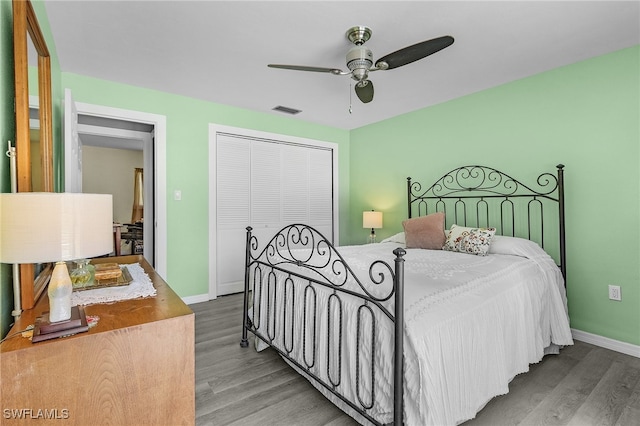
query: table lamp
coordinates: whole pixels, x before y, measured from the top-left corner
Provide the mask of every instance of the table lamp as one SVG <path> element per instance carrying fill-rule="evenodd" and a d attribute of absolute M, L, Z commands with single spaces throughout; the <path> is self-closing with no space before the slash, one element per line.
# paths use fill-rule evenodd
<path fill-rule="evenodd" d="M 113 215 L 112 194 L 57 193 L 22 192 L 0 194 L 0 263 L 37 263 L 56 262 L 48 287 L 49 305 L 49 322 L 54 323 L 71 319 L 71 301 L 72 285 L 67 266 L 65 262 L 110 253 L 113 248 Z"/>
<path fill-rule="evenodd" d="M 371 228 L 371 232 L 369 236 L 369 243 L 376 243 L 376 238 L 375 229 L 379 229 L 382 228 L 383 220 L 383 212 L 377 212 L 372 210 L 363 212 L 363 228 Z"/>

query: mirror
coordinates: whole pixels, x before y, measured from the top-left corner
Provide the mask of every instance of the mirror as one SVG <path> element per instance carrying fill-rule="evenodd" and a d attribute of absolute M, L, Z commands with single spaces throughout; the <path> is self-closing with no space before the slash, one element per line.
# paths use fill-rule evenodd
<path fill-rule="evenodd" d="M 15 83 L 16 135 L 17 186 L 18 192 L 29 192 L 33 190 L 32 175 L 40 175 L 40 181 L 36 188 L 41 191 L 53 192 L 53 143 L 52 120 L 51 79 L 50 59 L 49 52 L 30 1 L 26 0 L 13 0 L 13 24 Z M 51 265 L 22 264 L 20 270 L 22 309 L 31 309 L 46 286 L 52 270 Z M 29 64 L 28 45 L 29 41 L 37 54 L 38 115 L 40 139 L 34 146 L 37 151 L 32 157 L 29 105 Z M 40 169 L 34 174 L 32 167 L 32 158 L 39 156 Z"/>
<path fill-rule="evenodd" d="M 31 100 L 30 107 L 30 145 L 31 167 L 31 191 L 36 192 L 42 192 L 45 190 L 42 186 L 42 172 L 41 161 L 42 161 L 40 149 L 41 145 L 40 132 L 38 99 L 37 98 L 34 104 L 33 96 L 30 96 Z M 31 91 L 33 91 L 33 76 L 30 75 L 29 80 L 29 86 Z M 31 65 L 31 60 L 29 62 Z"/>

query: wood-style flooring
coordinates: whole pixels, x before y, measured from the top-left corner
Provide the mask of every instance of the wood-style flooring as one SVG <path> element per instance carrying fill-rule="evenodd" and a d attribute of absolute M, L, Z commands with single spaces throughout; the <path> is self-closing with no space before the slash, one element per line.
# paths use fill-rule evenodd
<path fill-rule="evenodd" d="M 294 371 L 271 349 L 258 353 L 251 347 L 240 348 L 242 305 L 241 295 L 232 295 L 189 306 L 195 311 L 196 403 L 196 425 L 284 426 L 289 425 L 356 425 L 354 421 L 327 400 L 303 378 Z M 565 348 L 558 356 L 546 356 L 541 363 L 532 365 L 529 372 L 516 377 L 510 384 L 510 393 L 495 398 L 472 420 L 464 426 L 489 425 L 571 425 L 580 426 L 601 425 L 640 426 L 640 359 L 577 341 L 574 346 Z"/>

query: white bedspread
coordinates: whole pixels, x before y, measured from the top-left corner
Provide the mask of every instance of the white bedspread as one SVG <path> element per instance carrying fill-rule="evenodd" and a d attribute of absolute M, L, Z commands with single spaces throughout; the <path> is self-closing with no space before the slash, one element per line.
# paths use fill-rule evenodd
<path fill-rule="evenodd" d="M 491 398 L 508 392 L 508 384 L 516 374 L 528 371 L 529 364 L 539 362 L 550 344 L 572 345 L 562 275 L 552 259 L 533 242 L 498 236 L 488 257 L 434 250 L 408 249 L 405 259 L 405 422 L 409 425 L 454 425 L 472 418 Z M 376 363 L 384 373 L 375 378 L 376 403 L 369 413 L 378 420 L 389 423 L 392 419 L 392 324 L 380 316 L 376 322 Z M 393 266 L 393 248 L 403 245 L 394 242 L 359 246 L 342 247 L 338 249 L 358 277 L 364 282 L 369 282 L 368 271 L 372 262 L 381 258 Z M 356 310 L 345 308 L 342 315 L 346 326 L 345 363 L 342 369 L 341 389 L 350 399 L 357 400 L 355 381 L 356 364 L 355 360 Z M 313 372 L 326 380 L 326 358 L 335 356 L 336 350 L 326 352 L 319 348 Z M 370 375 L 360 366 L 360 395 L 367 399 L 371 388 Z M 296 322 L 302 323 L 304 297 L 301 290 L 296 295 Z M 319 314 L 317 325 L 321 337 L 328 327 L 326 312 Z M 319 289 L 317 293 L 318 306 L 326 306 L 330 292 Z M 295 359 L 304 361 L 304 353 L 296 348 L 292 353 Z M 262 312 L 261 331 L 265 329 L 267 312 Z M 359 344 L 366 351 L 370 346 L 366 337 Z M 302 339 L 302 326 L 295 330 L 296 339 Z M 393 312 L 393 300 L 384 303 Z M 331 375 L 337 377 L 337 370 L 333 367 Z M 354 416 L 359 422 L 366 422 L 362 417 Z M 325 392 L 335 403 L 337 398 Z M 283 341 L 279 334 L 275 341 Z M 348 297 L 342 297 L 348 305 Z"/>

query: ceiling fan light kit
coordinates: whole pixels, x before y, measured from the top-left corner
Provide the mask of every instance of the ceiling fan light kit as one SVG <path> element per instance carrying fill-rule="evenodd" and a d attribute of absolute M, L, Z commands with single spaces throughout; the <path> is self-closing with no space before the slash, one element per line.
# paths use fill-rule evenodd
<path fill-rule="evenodd" d="M 351 73 L 353 79 L 359 81 L 367 78 L 369 71 L 373 64 L 373 55 L 371 50 L 363 46 L 355 46 L 349 50 L 346 56 L 347 66 Z"/>
<path fill-rule="evenodd" d="M 372 51 L 363 45 L 371 38 L 372 30 L 367 26 L 355 26 L 348 29 L 345 34 L 346 38 L 355 45 L 346 53 L 346 66 L 350 71 L 346 72 L 335 68 L 329 68 L 308 66 L 273 64 L 269 63 L 267 67 L 292 70 L 328 73 L 335 75 L 349 75 L 357 82 L 354 88 L 356 94 L 363 103 L 372 102 L 374 93 L 373 84 L 368 77 L 370 72 L 397 68 L 424 58 L 441 50 L 453 44 L 454 38 L 448 35 L 415 44 L 381 57 L 374 65 Z"/>

